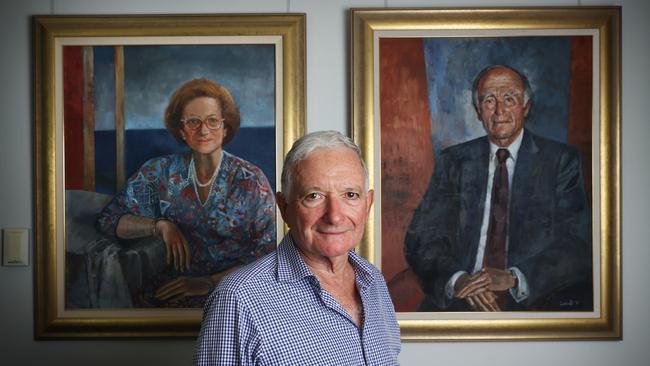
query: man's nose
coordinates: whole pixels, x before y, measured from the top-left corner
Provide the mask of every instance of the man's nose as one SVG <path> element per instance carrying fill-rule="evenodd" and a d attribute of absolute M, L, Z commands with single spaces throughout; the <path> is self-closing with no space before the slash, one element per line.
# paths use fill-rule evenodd
<path fill-rule="evenodd" d="M 341 202 L 335 197 L 328 197 L 326 203 L 326 210 L 322 218 L 328 223 L 332 224 L 336 224 L 340 222 L 343 218 Z"/>
<path fill-rule="evenodd" d="M 505 113 L 506 109 L 505 102 L 502 100 L 498 100 L 496 101 L 496 105 L 495 114 L 498 116 L 503 116 Z"/>

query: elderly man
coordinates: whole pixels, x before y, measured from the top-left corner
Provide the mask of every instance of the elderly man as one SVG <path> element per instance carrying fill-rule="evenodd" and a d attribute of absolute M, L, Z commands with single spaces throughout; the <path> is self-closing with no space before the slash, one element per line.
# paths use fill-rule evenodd
<path fill-rule="evenodd" d="M 196 365 L 396 365 L 401 347 L 399 329 L 383 276 L 375 267 L 352 251 L 362 238 L 366 221 L 373 202 L 373 191 L 368 189 L 367 172 L 358 147 L 349 139 L 337 132 L 313 132 L 299 139 L 286 156 L 282 174 L 282 192 L 276 195 L 279 209 L 290 230 L 276 251 L 226 278 L 210 296 L 205 306 L 202 326 L 194 359 Z"/>
<path fill-rule="evenodd" d="M 487 136 L 444 149 L 439 156 L 429 188 L 414 215 L 405 240 L 405 256 L 419 279 L 426 296 L 419 309 L 423 311 L 459 311 L 470 310 L 489 311 L 512 310 L 592 310 L 592 281 L 590 213 L 586 197 L 578 152 L 567 145 L 537 136 L 523 126 L 531 108 L 531 88 L 525 76 L 513 68 L 499 65 L 486 68 L 478 74 L 473 85 L 473 103 Z"/>

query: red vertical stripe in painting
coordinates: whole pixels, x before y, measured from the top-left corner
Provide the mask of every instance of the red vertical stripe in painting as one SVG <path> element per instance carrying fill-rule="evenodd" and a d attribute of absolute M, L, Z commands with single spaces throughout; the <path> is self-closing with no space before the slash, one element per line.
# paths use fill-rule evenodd
<path fill-rule="evenodd" d="M 592 99 L 593 82 L 592 75 L 593 70 L 592 61 L 592 36 L 574 36 L 571 41 L 571 75 L 569 89 L 570 104 L 569 111 L 568 134 L 568 143 L 579 149 L 581 155 L 586 189 L 589 200 L 591 200 L 592 182 Z"/>
<path fill-rule="evenodd" d="M 65 165 L 65 189 L 82 189 L 83 185 L 83 108 L 83 51 L 81 46 L 65 46 L 63 49 L 63 71 L 64 117 Z"/>
<path fill-rule="evenodd" d="M 422 294 L 416 279 L 408 267 L 403 254 L 404 237 L 412 216 L 426 189 L 433 169 L 433 154 L 431 138 L 431 120 L 428 99 L 428 92 L 422 39 L 398 39 L 382 38 L 379 43 L 380 71 L 381 163 L 381 261 L 382 271 L 389 284 L 389 289 L 397 311 L 414 311 L 420 301 Z"/>

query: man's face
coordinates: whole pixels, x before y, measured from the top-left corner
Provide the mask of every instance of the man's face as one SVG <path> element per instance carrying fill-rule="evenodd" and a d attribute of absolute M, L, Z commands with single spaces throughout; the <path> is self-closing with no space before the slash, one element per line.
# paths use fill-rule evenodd
<path fill-rule="evenodd" d="M 303 255 L 315 260 L 344 256 L 361 241 L 364 228 L 373 200 L 373 191 L 364 191 L 365 174 L 356 154 L 348 148 L 323 148 L 314 150 L 307 158 L 296 165 L 294 178 L 290 193 L 291 197 L 284 197 L 279 192 L 277 201 L 283 218 L 291 229 L 294 241 Z"/>
<path fill-rule="evenodd" d="M 530 111 L 530 102 L 524 104 L 524 92 L 525 88 L 522 79 L 514 72 L 506 68 L 496 68 L 487 72 L 480 80 L 477 87 L 478 101 L 478 117 L 482 122 L 489 139 L 495 144 L 502 147 L 508 147 L 519 135 L 523 130 L 525 119 Z"/>

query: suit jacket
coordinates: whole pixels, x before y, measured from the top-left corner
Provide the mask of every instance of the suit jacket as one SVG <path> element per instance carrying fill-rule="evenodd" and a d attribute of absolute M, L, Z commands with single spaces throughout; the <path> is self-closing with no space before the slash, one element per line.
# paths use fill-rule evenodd
<path fill-rule="evenodd" d="M 519 305 L 511 299 L 505 310 L 563 310 L 591 308 L 592 280 L 592 262 L 590 210 L 585 192 L 579 153 L 570 146 L 534 135 L 525 129 L 510 188 L 510 203 L 507 248 L 507 267 L 518 267 L 526 277 L 529 287 L 529 297 Z M 461 270 L 471 273 L 475 264 L 485 203 L 490 147 L 486 136 L 443 149 L 438 160 L 428 190 L 416 211 L 406 235 L 404 249 L 406 259 L 418 277 L 426 296 L 420 310 L 464 310 L 465 300 L 447 299 L 444 287 L 454 273 Z"/>

